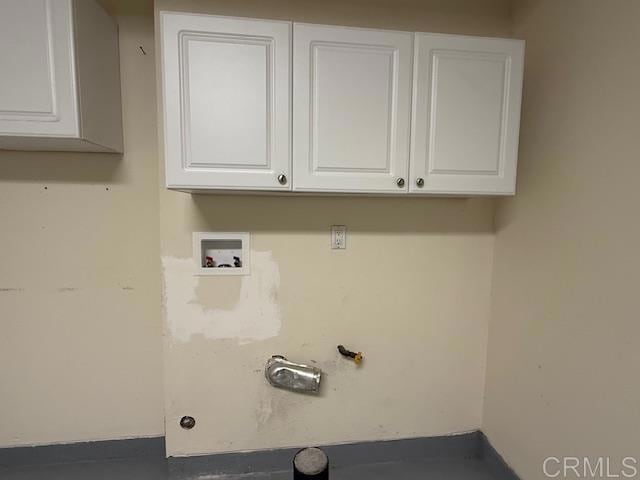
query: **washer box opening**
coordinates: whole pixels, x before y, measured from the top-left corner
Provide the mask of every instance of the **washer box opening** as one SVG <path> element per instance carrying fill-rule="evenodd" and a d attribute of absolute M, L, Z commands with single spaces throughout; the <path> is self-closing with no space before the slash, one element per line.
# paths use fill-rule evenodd
<path fill-rule="evenodd" d="M 218 232 L 193 232 L 193 253 L 196 270 L 195 275 L 246 275 L 250 273 L 250 233 Z"/>

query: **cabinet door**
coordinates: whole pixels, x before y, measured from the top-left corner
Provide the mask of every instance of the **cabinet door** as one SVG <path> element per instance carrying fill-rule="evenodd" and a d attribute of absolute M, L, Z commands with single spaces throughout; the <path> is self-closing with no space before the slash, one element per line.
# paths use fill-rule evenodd
<path fill-rule="evenodd" d="M 75 83 L 71 0 L 2 0 L 0 6 L 0 135 L 15 136 L 37 136 L 76 137 L 79 132 Z"/>
<path fill-rule="evenodd" d="M 290 77 L 291 23 L 283 22 L 227 18 L 203 15 L 160 12 L 161 28 L 165 155 L 167 186 L 176 188 L 262 190 L 290 190 Z"/>
<path fill-rule="evenodd" d="M 294 24 L 294 125 L 293 129 L 294 173 L 294 190 L 338 192 L 405 192 L 408 169 L 411 96 L 412 37 L 410 33 L 299 24 Z"/>
<path fill-rule="evenodd" d="M 515 186 L 523 68 L 524 42 L 515 40 L 482 38 L 432 34 L 416 34 L 411 159 L 410 192 L 415 193 L 477 194 L 514 194 Z"/>

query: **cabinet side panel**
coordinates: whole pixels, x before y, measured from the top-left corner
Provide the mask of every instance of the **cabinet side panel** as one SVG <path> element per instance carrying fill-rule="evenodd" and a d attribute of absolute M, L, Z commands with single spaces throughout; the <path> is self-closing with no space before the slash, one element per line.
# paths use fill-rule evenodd
<path fill-rule="evenodd" d="M 123 152 L 121 97 L 118 40 L 118 30 L 115 22 L 95 0 L 75 0 L 74 5 L 74 15 L 77 77 L 82 137 L 115 152 Z"/>

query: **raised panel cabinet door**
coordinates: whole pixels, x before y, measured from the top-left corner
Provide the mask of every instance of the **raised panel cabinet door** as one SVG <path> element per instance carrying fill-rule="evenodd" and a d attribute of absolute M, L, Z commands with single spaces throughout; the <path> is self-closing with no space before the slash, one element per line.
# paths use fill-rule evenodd
<path fill-rule="evenodd" d="M 2 0 L 0 11 L 0 135 L 75 137 L 79 134 L 75 81 L 72 0 Z"/>
<path fill-rule="evenodd" d="M 408 172 L 411 94 L 412 46 L 412 33 L 301 24 L 294 24 L 294 37 L 293 114 L 294 190 L 301 191 L 369 193 L 367 192 L 402 193 L 407 191 L 406 181 Z"/>
<path fill-rule="evenodd" d="M 290 74 L 291 24 L 287 22 L 228 18 L 205 15 L 160 12 L 161 31 L 166 179 L 168 188 L 260 190 L 290 190 L 290 173 Z"/>
<path fill-rule="evenodd" d="M 523 71 L 524 41 L 515 40 L 418 33 L 415 39 L 415 54 L 410 187 L 411 193 L 468 194 L 489 194 L 506 195 L 515 193 L 515 187 Z"/>

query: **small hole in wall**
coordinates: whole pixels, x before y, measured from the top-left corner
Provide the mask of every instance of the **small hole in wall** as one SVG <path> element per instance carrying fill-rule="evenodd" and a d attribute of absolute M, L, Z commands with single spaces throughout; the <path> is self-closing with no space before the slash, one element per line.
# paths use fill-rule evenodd
<path fill-rule="evenodd" d="M 195 424 L 196 423 L 194 418 L 190 416 L 183 416 L 180 420 L 180 426 L 184 429 L 188 430 L 194 428 Z"/>
<path fill-rule="evenodd" d="M 44 186 L 44 190 L 47 190 L 49 188 L 46 186 Z"/>

